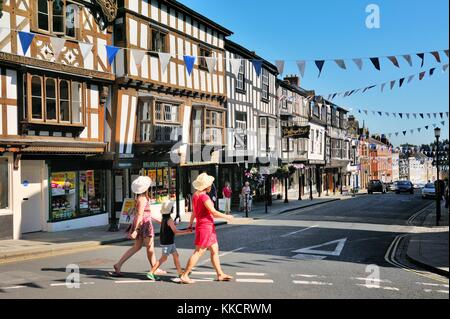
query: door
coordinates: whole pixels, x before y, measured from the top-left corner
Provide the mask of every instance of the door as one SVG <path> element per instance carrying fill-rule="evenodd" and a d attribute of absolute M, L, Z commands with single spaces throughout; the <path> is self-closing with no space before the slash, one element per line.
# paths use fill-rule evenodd
<path fill-rule="evenodd" d="M 42 203 L 43 199 L 42 180 L 42 161 L 22 161 L 21 190 L 22 188 L 22 217 L 21 232 L 23 233 L 38 232 L 43 230 L 42 223 L 42 211 L 43 207 Z"/>

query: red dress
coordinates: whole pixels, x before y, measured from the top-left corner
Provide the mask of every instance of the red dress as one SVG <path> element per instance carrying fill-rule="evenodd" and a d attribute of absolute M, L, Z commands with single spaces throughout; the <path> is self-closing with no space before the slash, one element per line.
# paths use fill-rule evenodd
<path fill-rule="evenodd" d="M 209 248 L 214 244 L 218 242 L 213 217 L 209 210 L 205 207 L 205 202 L 211 199 L 207 194 L 194 194 L 193 199 L 193 208 L 196 220 L 195 239 L 195 245 L 201 248 Z"/>

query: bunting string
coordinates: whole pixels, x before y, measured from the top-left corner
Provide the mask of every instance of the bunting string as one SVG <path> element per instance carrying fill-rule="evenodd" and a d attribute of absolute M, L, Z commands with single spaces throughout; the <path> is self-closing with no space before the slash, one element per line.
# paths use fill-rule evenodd
<path fill-rule="evenodd" d="M 371 57 L 365 57 L 346 59 L 341 58 L 337 59 L 322 59 L 300 60 L 294 60 L 298 67 L 301 75 L 303 78 L 306 70 L 307 62 L 313 61 L 318 70 L 318 76 L 320 77 L 327 62 L 332 61 L 337 65 L 339 69 L 348 70 L 349 61 L 353 62 L 360 71 L 365 65 L 364 61 L 367 60 L 379 71 L 381 70 L 381 59 L 386 59 L 396 67 L 400 68 L 399 60 L 405 60 L 409 66 L 413 66 L 413 56 L 420 58 L 421 63 L 421 67 L 423 67 L 426 56 L 430 55 L 437 63 L 442 63 L 442 53 L 449 57 L 449 49 L 444 50 L 437 50 L 417 53 L 394 55 Z M 9 28 L 0 27 L 2 29 L 13 31 L 18 33 L 22 49 L 24 55 L 26 55 L 30 46 L 36 35 L 48 38 L 52 45 L 56 57 L 63 48 L 63 40 L 57 41 L 51 39 L 55 37 L 29 32 L 22 31 Z M 131 52 L 137 66 L 141 65 L 143 56 L 145 53 L 158 55 L 161 60 L 161 52 L 148 50 L 104 45 L 106 49 L 108 62 L 112 64 L 119 52 L 127 50 Z M 204 56 L 170 54 L 170 57 L 177 58 L 185 61 L 188 74 L 191 74 L 191 70 L 192 62 L 196 62 L 203 58 L 207 62 L 209 71 L 216 69 L 215 65 L 220 58 L 213 56 L 213 58 Z M 238 71 L 236 71 L 237 61 L 241 62 L 244 60 L 251 61 L 257 73 L 260 74 L 259 69 L 259 63 L 253 63 L 261 61 L 256 59 L 230 59 L 222 57 L 223 61 L 229 61 L 232 65 L 232 73 L 237 76 Z M 91 53 L 94 44 L 73 40 L 69 41 L 78 43 L 85 59 L 88 54 Z M 288 60 L 276 60 L 275 64 L 279 74 L 284 74 L 285 64 Z M 423 78 L 423 76 L 419 74 L 419 79 Z"/>
<path fill-rule="evenodd" d="M 395 135 L 397 138 L 401 134 L 404 136 L 408 135 L 412 135 L 416 133 L 421 133 L 423 129 L 424 130 L 429 130 L 431 127 L 436 128 L 440 125 L 445 126 L 446 122 L 445 121 L 441 121 L 438 125 L 438 123 L 435 123 L 430 125 L 426 125 L 426 126 L 413 129 L 399 131 L 399 132 L 390 133 L 386 134 L 389 138 L 393 137 Z"/>
<path fill-rule="evenodd" d="M 359 114 L 363 114 L 367 115 L 371 114 L 375 116 L 386 117 L 391 117 L 399 119 L 423 119 L 427 118 L 429 119 L 433 118 L 436 119 L 439 117 L 440 119 L 444 119 L 444 117 L 450 118 L 449 117 L 449 113 L 448 111 L 444 112 L 424 113 L 412 113 L 394 112 L 376 111 L 364 109 L 356 109 L 356 110 Z"/>
<path fill-rule="evenodd" d="M 390 84 L 391 91 L 394 87 L 397 82 L 400 89 L 406 81 L 408 85 L 417 77 L 422 81 L 427 73 L 430 77 L 434 75 L 437 67 L 435 67 L 425 71 L 415 74 L 410 75 L 399 79 L 373 85 L 356 89 L 333 93 L 328 94 L 324 94 L 321 96 L 327 96 L 327 100 L 333 100 L 338 97 L 345 98 L 355 94 L 363 94 L 377 87 L 380 87 L 382 93 L 385 92 L 386 85 Z M 444 64 L 441 68 L 443 74 L 448 70 L 449 64 Z"/>

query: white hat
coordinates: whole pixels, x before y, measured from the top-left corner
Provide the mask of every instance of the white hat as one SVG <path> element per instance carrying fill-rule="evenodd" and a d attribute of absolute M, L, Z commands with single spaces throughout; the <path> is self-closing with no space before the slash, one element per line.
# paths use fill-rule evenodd
<path fill-rule="evenodd" d="M 205 173 L 201 173 L 193 183 L 193 187 L 197 190 L 202 191 L 210 187 L 213 183 L 215 179 L 215 178 Z"/>
<path fill-rule="evenodd" d="M 132 192 L 138 195 L 145 193 L 150 187 L 152 182 L 152 180 L 147 176 L 140 176 L 132 183 L 131 188 Z"/>
<path fill-rule="evenodd" d="M 173 207 L 175 202 L 168 200 L 162 204 L 161 210 L 161 214 L 164 215 L 170 215 L 172 212 Z"/>

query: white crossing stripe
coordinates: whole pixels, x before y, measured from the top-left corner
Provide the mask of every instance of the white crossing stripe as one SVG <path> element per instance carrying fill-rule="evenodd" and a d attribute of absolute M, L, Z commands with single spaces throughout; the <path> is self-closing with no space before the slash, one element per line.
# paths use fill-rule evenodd
<path fill-rule="evenodd" d="M 280 236 L 283 238 L 288 237 L 292 235 L 300 233 L 308 230 L 314 228 L 318 227 L 320 225 L 316 225 L 303 229 L 293 232 L 286 234 Z"/>
<path fill-rule="evenodd" d="M 429 283 L 425 283 L 417 282 L 417 284 L 426 286 L 439 287 L 449 288 L 449 285 L 441 284 Z"/>
<path fill-rule="evenodd" d="M 293 282 L 294 284 L 305 285 L 312 285 L 327 286 L 331 286 L 334 284 L 332 283 L 325 282 L 313 281 L 302 281 L 294 280 Z"/>
<path fill-rule="evenodd" d="M 5 290 L 18 289 L 22 288 L 26 288 L 28 286 L 19 285 L 18 286 L 4 287 L 0 287 L 0 289 Z"/>
<path fill-rule="evenodd" d="M 67 283 L 54 283 L 49 285 L 52 287 L 65 286 L 69 285 L 68 283 Z M 80 285 L 93 285 L 96 283 L 92 282 L 84 282 L 80 283 Z M 70 285 L 75 285 L 74 284 L 74 283 L 70 283 Z"/>
<path fill-rule="evenodd" d="M 242 272 L 237 272 L 236 275 L 239 276 L 254 276 L 259 277 L 257 276 L 261 277 L 266 276 L 266 273 L 258 273 Z"/>
<path fill-rule="evenodd" d="M 392 283 L 392 281 L 388 280 L 379 279 L 373 278 L 350 278 L 354 280 L 373 282 L 386 283 Z"/>
<path fill-rule="evenodd" d="M 425 292 L 429 293 L 436 292 L 440 293 L 449 294 L 449 291 L 443 290 L 436 290 L 428 289 L 424 289 Z"/>
<path fill-rule="evenodd" d="M 208 272 L 204 271 L 206 272 L 198 271 L 192 271 L 192 275 L 217 275 L 217 273 L 215 272 Z"/>
<path fill-rule="evenodd" d="M 290 276 L 295 277 L 313 278 L 326 278 L 326 276 L 313 275 L 303 274 L 293 274 Z"/>
<path fill-rule="evenodd" d="M 270 279 L 236 279 L 236 282 L 249 283 L 274 283 L 274 281 Z"/>
<path fill-rule="evenodd" d="M 364 288 L 373 289 L 380 289 L 394 291 L 399 291 L 401 290 L 395 287 L 384 287 L 377 285 L 360 284 L 357 284 L 357 286 L 366 287 Z"/>

